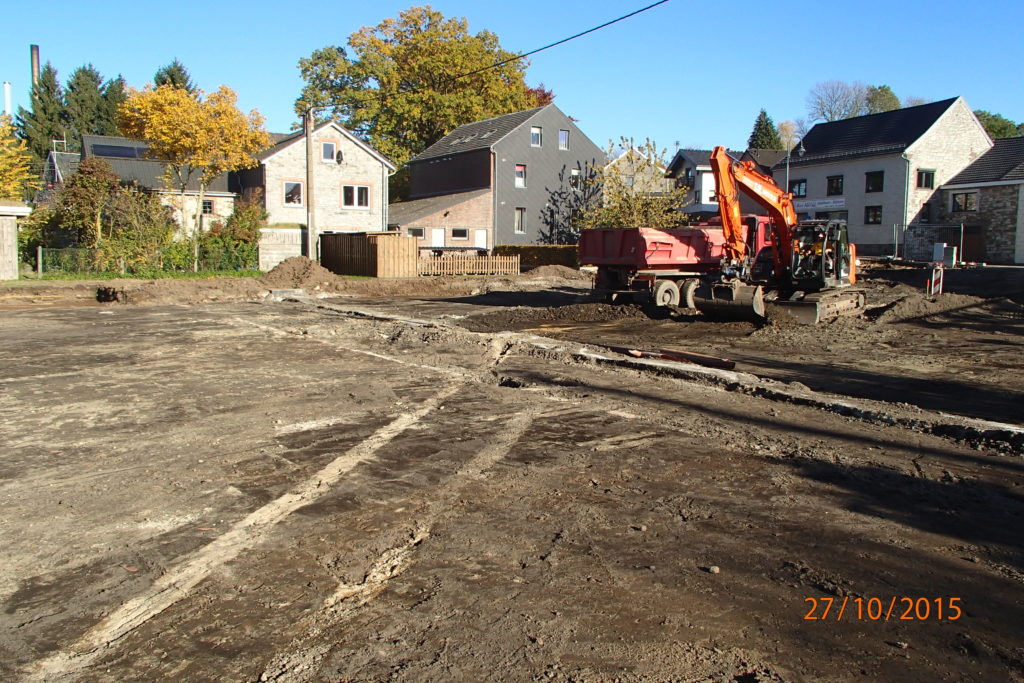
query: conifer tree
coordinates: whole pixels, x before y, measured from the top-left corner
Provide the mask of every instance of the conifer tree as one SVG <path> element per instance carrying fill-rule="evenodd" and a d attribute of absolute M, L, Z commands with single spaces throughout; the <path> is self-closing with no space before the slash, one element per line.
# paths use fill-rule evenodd
<path fill-rule="evenodd" d="M 748 149 L 761 149 L 780 150 L 784 149 L 784 145 L 772 120 L 767 114 L 765 109 L 761 109 L 759 114 L 756 120 L 751 134 L 748 140 Z"/>
<path fill-rule="evenodd" d="M 63 115 L 64 107 L 62 90 L 55 69 L 48 61 L 40 73 L 39 81 L 32 86 L 30 97 L 31 101 L 31 110 L 27 111 L 20 106 L 17 118 L 18 136 L 25 140 L 32 157 L 33 170 L 39 173 L 47 156 L 52 147 L 52 141 L 64 139 L 67 132 Z"/>
<path fill-rule="evenodd" d="M 108 115 L 108 109 L 101 90 L 102 78 L 100 74 L 90 63 L 76 69 L 69 78 L 65 90 L 65 120 L 69 135 L 74 141 L 74 145 L 80 145 L 82 135 L 93 134 L 101 134 L 106 128 L 105 121 Z"/>
<path fill-rule="evenodd" d="M 188 71 L 176 57 L 171 63 L 159 69 L 154 76 L 154 87 L 159 87 L 163 85 L 170 85 L 177 88 L 182 88 L 189 92 L 189 94 L 196 95 L 197 89 L 192 80 Z"/>
<path fill-rule="evenodd" d="M 105 110 L 105 115 L 102 129 L 100 133 L 104 135 L 120 135 L 117 119 L 118 110 L 120 106 L 127 98 L 126 85 L 123 77 L 119 74 L 116 78 L 109 80 L 104 86 L 102 94 Z"/>

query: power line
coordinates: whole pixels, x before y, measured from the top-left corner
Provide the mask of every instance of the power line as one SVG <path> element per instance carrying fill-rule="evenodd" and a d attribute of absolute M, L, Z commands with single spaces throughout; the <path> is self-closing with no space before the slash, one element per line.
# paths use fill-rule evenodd
<path fill-rule="evenodd" d="M 493 69 L 568 42 L 611 25 L 645 12 L 657 6 L 667 3 L 670 0 L 659 0 L 659 1 L 609 21 L 566 38 L 557 41 L 531 51 L 525 52 L 494 64 L 455 76 L 451 81 L 453 82 L 465 77 L 488 70 Z"/>

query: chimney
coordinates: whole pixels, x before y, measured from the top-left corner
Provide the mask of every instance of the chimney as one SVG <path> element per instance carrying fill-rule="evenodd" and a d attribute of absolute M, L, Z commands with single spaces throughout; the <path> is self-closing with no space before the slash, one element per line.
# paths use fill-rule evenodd
<path fill-rule="evenodd" d="M 30 45 L 31 61 L 31 73 L 33 86 L 36 85 L 39 79 L 40 70 L 39 45 Z"/>

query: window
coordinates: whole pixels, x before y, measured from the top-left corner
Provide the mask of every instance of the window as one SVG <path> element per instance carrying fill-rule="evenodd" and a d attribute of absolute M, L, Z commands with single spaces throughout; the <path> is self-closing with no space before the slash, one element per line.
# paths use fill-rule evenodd
<path fill-rule="evenodd" d="M 789 184 L 789 190 L 793 195 L 795 197 L 807 197 L 807 183 L 806 179 L 792 179 Z"/>
<path fill-rule="evenodd" d="M 424 239 L 425 235 L 425 229 L 420 227 L 411 227 L 407 229 L 408 235 L 414 237 L 419 240 Z"/>
<path fill-rule="evenodd" d="M 336 157 L 336 142 L 322 142 L 321 145 L 322 157 L 322 161 L 327 162 L 334 162 Z"/>
<path fill-rule="evenodd" d="M 469 240 L 469 233 L 468 229 L 452 229 L 452 240 Z"/>
<path fill-rule="evenodd" d="M 569 150 L 569 130 L 564 130 L 559 130 L 558 143 L 558 150 Z"/>
<path fill-rule="evenodd" d="M 865 192 L 879 192 L 883 191 L 884 183 L 884 171 L 865 172 Z"/>
<path fill-rule="evenodd" d="M 831 176 L 827 177 L 827 181 L 826 192 L 827 196 L 834 196 L 843 195 L 843 184 L 844 176 L 841 175 L 837 176 Z"/>
<path fill-rule="evenodd" d="M 287 206 L 303 206 L 303 198 L 302 183 L 295 181 L 285 181 L 283 185 L 284 189 L 284 204 Z"/>
<path fill-rule="evenodd" d="M 865 225 L 880 225 L 882 222 L 882 206 L 865 206 L 864 221 Z"/>
<path fill-rule="evenodd" d="M 527 169 L 526 165 L 520 164 L 515 164 L 515 188 L 526 188 L 526 175 Z"/>
<path fill-rule="evenodd" d="M 917 173 L 917 187 L 920 188 L 934 189 L 935 185 L 935 171 L 933 170 L 919 169 Z"/>
<path fill-rule="evenodd" d="M 956 212 L 971 212 L 978 211 L 978 192 L 962 192 L 952 194 L 951 211 Z"/>
<path fill-rule="evenodd" d="M 542 147 L 542 127 L 535 126 L 531 128 L 531 146 L 536 147 Z"/>
<path fill-rule="evenodd" d="M 581 190 L 582 188 L 581 172 L 580 169 L 570 169 L 570 187 L 575 190 Z"/>
<path fill-rule="evenodd" d="M 214 212 L 214 204 L 213 200 L 204 199 L 202 203 L 202 215 L 212 215 Z"/>
<path fill-rule="evenodd" d="M 514 225 L 516 234 L 525 234 L 526 230 L 526 208 L 520 207 L 515 208 L 515 221 Z"/>
<path fill-rule="evenodd" d="M 344 208 L 351 208 L 368 209 L 370 204 L 369 199 L 370 189 L 368 186 L 356 185 L 344 185 L 342 189 L 342 204 Z"/>

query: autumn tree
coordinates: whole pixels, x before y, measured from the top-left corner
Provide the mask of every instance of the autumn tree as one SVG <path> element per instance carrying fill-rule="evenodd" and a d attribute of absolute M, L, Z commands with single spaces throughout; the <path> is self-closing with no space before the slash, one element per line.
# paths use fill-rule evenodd
<path fill-rule="evenodd" d="M 984 110 L 975 110 L 974 113 L 981 123 L 991 138 L 995 139 L 1017 137 L 1021 135 L 1018 125 L 1011 120 L 999 114 L 994 114 Z"/>
<path fill-rule="evenodd" d="M 224 86 L 204 99 L 201 90 L 192 95 L 186 88 L 164 85 L 154 89 L 132 92 L 120 108 L 118 123 L 125 134 L 146 141 L 149 145 L 148 155 L 166 163 L 166 180 L 179 190 L 184 212 L 184 195 L 191 180 L 199 185 L 199 197 L 196 205 L 195 226 L 200 227 L 202 203 L 207 186 L 222 173 L 256 166 L 258 162 L 255 155 L 270 145 L 270 138 L 262 128 L 263 118 L 255 109 L 247 115 L 237 109 L 235 92 Z"/>
<path fill-rule="evenodd" d="M 63 92 L 55 69 L 48 61 L 41 70 L 39 80 L 33 84 L 30 93 L 31 109 L 26 110 L 20 106 L 16 124 L 19 136 L 26 141 L 32 160 L 33 170 L 38 174 L 41 170 L 44 162 L 52 148 L 53 140 L 64 140 L 67 132 L 64 116 Z"/>
<path fill-rule="evenodd" d="M 31 155 L 25 141 L 18 138 L 10 117 L 0 114 L 0 199 L 22 199 L 28 190 L 37 185 L 36 176 L 31 170 Z"/>
<path fill-rule="evenodd" d="M 120 180 L 107 161 L 96 157 L 87 157 L 81 161 L 76 172 L 56 195 L 55 203 L 60 225 L 64 229 L 77 245 L 93 248 L 99 247 L 103 237 L 103 218 L 120 186 Z"/>
<path fill-rule="evenodd" d="M 761 109 L 748 140 L 747 145 L 748 149 L 758 149 L 779 150 L 784 149 L 783 142 L 772 120 L 767 114 L 765 109 Z"/>
<path fill-rule="evenodd" d="M 197 94 L 198 90 L 185 66 L 176 58 L 171 63 L 157 70 L 154 76 L 154 87 L 167 86 L 184 89 L 191 94 Z"/>
<path fill-rule="evenodd" d="M 780 140 L 783 146 L 782 149 L 791 150 L 802 137 L 799 132 L 797 122 L 790 120 L 779 123 L 777 129 Z"/>
<path fill-rule="evenodd" d="M 685 204 L 689 188 L 672 186 L 664 178 L 666 163 L 666 150 L 660 150 L 650 139 L 638 146 L 630 139 L 622 138 L 621 145 L 625 150 L 621 158 L 608 163 L 598 169 L 592 182 L 600 183 L 601 201 L 592 203 L 581 212 L 577 222 L 580 229 L 641 227 L 664 228 L 679 225 L 685 217 L 681 210 Z M 615 152 L 614 147 L 609 144 L 609 157 Z"/>
<path fill-rule="evenodd" d="M 527 62 L 502 48 L 496 35 L 486 30 L 471 35 L 466 18 L 447 18 L 428 6 L 407 9 L 373 27 L 365 27 L 349 36 L 346 46 L 327 46 L 300 60 L 299 69 L 306 84 L 295 106 L 299 114 L 312 107 L 328 107 L 333 117 L 400 165 L 460 125 L 536 106 L 553 97 L 548 90 L 527 88 L 525 81 Z"/>
<path fill-rule="evenodd" d="M 865 92 L 865 114 L 876 114 L 901 108 L 901 104 L 900 100 L 888 85 L 883 85 L 879 86 L 868 86 Z"/>

